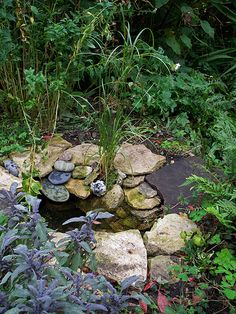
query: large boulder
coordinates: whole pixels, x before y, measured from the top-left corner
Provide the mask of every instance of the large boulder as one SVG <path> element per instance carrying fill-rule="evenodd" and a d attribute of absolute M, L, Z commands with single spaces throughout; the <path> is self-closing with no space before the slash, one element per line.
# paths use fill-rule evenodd
<path fill-rule="evenodd" d="M 151 198 L 147 198 L 140 192 L 139 187 L 134 187 L 136 188 L 128 189 L 124 189 L 125 197 L 128 204 L 132 207 L 136 209 L 151 209 L 159 205 L 160 205 L 161 201 L 159 197 L 157 196 Z"/>
<path fill-rule="evenodd" d="M 147 148 L 142 144 L 138 145 L 134 145 L 127 143 L 123 143 L 116 155 L 114 161 L 114 167 L 119 170 L 126 174 L 131 175 L 141 175 L 150 173 L 158 169 L 165 163 L 166 159 L 164 156 L 154 154 Z"/>
<path fill-rule="evenodd" d="M 95 162 L 99 163 L 100 157 L 99 150 L 99 146 L 91 143 L 83 143 L 67 150 L 67 152 L 71 153 L 72 155 L 72 162 L 76 164 L 77 165 L 85 165 L 89 166 L 93 164 Z"/>
<path fill-rule="evenodd" d="M 10 190 L 10 187 L 13 182 L 17 182 L 18 186 L 18 188 L 21 188 L 22 186 L 21 179 L 12 175 L 6 170 L 2 167 L 0 165 L 0 190 L 3 189 Z"/>
<path fill-rule="evenodd" d="M 141 281 L 145 281 L 147 273 L 147 256 L 145 247 L 143 243 L 142 236 L 138 230 L 129 230 L 116 233 L 98 232 L 95 233 L 96 242 L 95 254 L 97 261 L 98 268 L 97 270 L 99 273 L 119 282 L 123 281 L 124 279 L 133 275 L 139 276 Z"/>
<path fill-rule="evenodd" d="M 153 226 L 151 230 L 146 232 L 144 235 L 144 242 L 149 256 L 154 256 L 158 255 L 165 254 L 169 255 L 179 251 L 185 246 L 184 240 L 180 236 L 181 232 L 189 232 L 187 233 L 193 232 L 197 230 L 196 224 L 189 219 L 184 215 L 173 214 L 169 214 L 163 217 L 165 218 L 160 218 Z"/>

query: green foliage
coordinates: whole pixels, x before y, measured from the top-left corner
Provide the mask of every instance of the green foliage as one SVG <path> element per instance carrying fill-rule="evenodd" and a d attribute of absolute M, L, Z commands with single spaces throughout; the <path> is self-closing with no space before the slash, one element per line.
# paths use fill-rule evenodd
<path fill-rule="evenodd" d="M 236 197 L 236 189 L 232 184 L 224 182 L 214 182 L 208 179 L 200 177 L 194 175 L 187 179 L 185 184 L 183 185 L 194 184 L 194 189 L 203 194 L 202 210 L 216 217 L 220 223 L 229 228 L 236 229 L 233 225 L 236 218 L 236 202 L 235 204 Z"/>

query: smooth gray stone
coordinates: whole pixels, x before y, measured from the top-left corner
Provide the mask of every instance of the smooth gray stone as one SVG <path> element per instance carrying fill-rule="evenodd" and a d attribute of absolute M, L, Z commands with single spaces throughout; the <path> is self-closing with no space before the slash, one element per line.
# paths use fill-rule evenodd
<path fill-rule="evenodd" d="M 54 165 L 54 167 L 57 171 L 68 172 L 72 172 L 74 170 L 75 166 L 72 162 L 65 161 L 61 160 L 57 160 Z"/>
<path fill-rule="evenodd" d="M 52 171 L 48 177 L 48 179 L 52 184 L 57 185 L 63 184 L 67 182 L 71 177 L 71 172 L 65 172 L 57 171 L 53 171 L 53 173 Z"/>
<path fill-rule="evenodd" d="M 49 199 L 55 202 L 66 202 L 69 198 L 70 195 L 66 188 L 62 185 L 53 185 L 48 179 L 44 179 L 42 182 L 42 193 Z"/>

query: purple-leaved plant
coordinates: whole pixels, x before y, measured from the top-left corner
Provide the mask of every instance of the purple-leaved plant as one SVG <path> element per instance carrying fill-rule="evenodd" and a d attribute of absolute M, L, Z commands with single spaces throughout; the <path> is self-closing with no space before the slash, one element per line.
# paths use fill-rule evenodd
<path fill-rule="evenodd" d="M 50 251 L 51 250 L 44 250 L 30 249 L 25 245 L 20 244 L 12 251 L 14 251 L 16 260 L 15 265 L 17 266 L 13 273 L 12 272 L 11 279 L 12 281 L 16 279 L 20 274 L 24 274 L 26 277 L 30 278 L 35 277 L 36 279 L 40 279 L 44 277 L 45 276 L 44 271 L 48 268 L 50 267 L 48 263 L 48 262 L 53 256 Z"/>

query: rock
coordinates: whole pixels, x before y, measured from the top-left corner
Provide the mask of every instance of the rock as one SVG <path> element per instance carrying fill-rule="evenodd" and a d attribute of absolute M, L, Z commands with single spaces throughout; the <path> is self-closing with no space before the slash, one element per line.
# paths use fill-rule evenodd
<path fill-rule="evenodd" d="M 155 206 L 155 208 L 148 210 L 131 210 L 131 214 L 140 219 L 156 219 L 158 217 L 158 213 L 160 213 L 161 209 L 162 208 L 156 208 Z"/>
<path fill-rule="evenodd" d="M 76 166 L 74 170 L 73 169 L 72 177 L 75 179 L 82 179 L 86 178 L 89 174 L 91 174 L 93 170 L 92 167 L 88 166 Z"/>
<path fill-rule="evenodd" d="M 14 176 L 17 177 L 19 176 L 19 170 L 17 164 L 13 161 L 9 159 L 4 161 L 4 166 L 7 171 Z"/>
<path fill-rule="evenodd" d="M 122 218 L 126 218 L 128 215 L 127 211 L 123 208 L 118 208 L 116 211 L 116 216 Z"/>
<path fill-rule="evenodd" d="M 180 208 L 183 208 L 179 201 L 179 197 L 182 196 L 192 202 L 192 196 L 191 185 L 187 186 L 180 186 L 185 182 L 186 178 L 194 174 L 205 177 L 209 178 L 209 174 L 202 170 L 203 161 L 201 159 L 194 157 L 187 158 L 183 158 L 176 160 L 174 164 L 168 165 L 146 176 L 146 180 L 149 184 L 157 189 L 164 200 L 164 204 L 172 208 L 172 212 L 178 212 Z"/>
<path fill-rule="evenodd" d="M 116 155 L 114 161 L 114 167 L 119 170 L 126 174 L 131 175 L 141 175 L 150 173 L 160 168 L 164 164 L 166 160 L 164 156 L 154 154 L 147 148 L 142 144 L 138 145 L 134 145 L 127 143 L 123 143 Z"/>
<path fill-rule="evenodd" d="M 137 186 L 141 183 L 144 182 L 145 176 L 129 176 L 123 180 L 123 186 L 128 188 L 132 188 Z"/>
<path fill-rule="evenodd" d="M 87 186 L 84 184 L 84 180 L 76 179 L 70 179 L 69 182 L 67 182 L 65 186 L 66 186 L 67 190 L 72 194 L 73 194 L 78 197 L 82 199 L 84 199 L 88 198 L 91 193 L 89 186 Z"/>
<path fill-rule="evenodd" d="M 6 170 L 2 167 L 0 165 L 0 190 L 3 189 L 5 189 L 9 191 L 12 183 L 15 182 L 17 182 L 19 190 L 22 186 L 22 183 L 20 178 L 16 177 L 11 174 Z"/>
<path fill-rule="evenodd" d="M 164 280 L 164 281 L 168 281 L 168 283 L 172 284 L 178 281 L 178 279 L 172 275 L 171 275 L 170 271 L 170 267 L 178 264 L 169 257 L 171 256 L 160 255 L 155 257 L 148 259 L 148 263 L 150 274 L 150 279 L 152 280 L 156 280 L 160 282 Z"/>
<path fill-rule="evenodd" d="M 116 183 L 120 185 L 122 185 L 124 179 L 127 177 L 126 174 L 125 174 L 119 170 L 117 170 L 117 177 L 118 175 Z"/>
<path fill-rule="evenodd" d="M 61 160 L 57 160 L 54 164 L 54 168 L 58 171 L 66 172 L 70 172 L 74 170 L 75 166 L 72 162 L 68 162 Z"/>
<path fill-rule="evenodd" d="M 40 177 L 43 177 L 49 174 L 52 170 L 53 165 L 60 155 L 68 148 L 72 146 L 71 143 L 67 142 L 67 141 L 60 137 L 53 137 L 49 142 L 49 143 L 48 147 L 44 149 L 40 155 L 40 162 L 35 164 L 36 168 L 40 171 L 39 172 Z"/>
<path fill-rule="evenodd" d="M 49 199 L 56 202 L 66 202 L 69 198 L 69 193 L 66 188 L 62 185 L 54 185 L 46 179 L 45 178 L 42 182 L 42 193 Z"/>
<path fill-rule="evenodd" d="M 64 151 L 59 157 L 58 160 L 69 161 L 72 159 L 72 153 L 67 151 L 68 150 Z"/>
<path fill-rule="evenodd" d="M 113 186 L 111 190 L 108 191 L 102 199 L 102 200 L 104 203 L 106 208 L 110 209 L 114 209 L 120 206 L 121 204 L 124 200 L 124 193 L 120 185 L 117 184 Z"/>
<path fill-rule="evenodd" d="M 14 152 L 10 154 L 10 158 L 18 165 L 20 172 L 20 176 L 22 172 L 26 172 L 29 171 L 30 167 L 31 153 L 30 151 L 26 151 L 21 153 L 18 152 Z M 34 156 L 35 167 L 38 169 L 39 168 L 35 166 L 40 163 L 41 160 L 41 158 L 40 154 L 35 153 Z M 49 171 L 49 174 L 52 170 L 53 163 L 51 166 L 51 171 Z"/>
<path fill-rule="evenodd" d="M 143 243 L 142 236 L 138 230 L 129 230 L 125 231 L 116 233 L 98 232 L 95 233 L 96 242 L 95 254 L 98 266 L 97 271 L 101 274 L 119 282 L 119 283 L 125 279 L 133 275 L 136 275 L 140 277 L 140 280 L 145 281 L 147 273 L 147 256 L 145 247 Z"/>
<path fill-rule="evenodd" d="M 71 173 L 69 172 L 53 171 L 53 173 L 52 171 L 48 177 L 48 179 L 52 184 L 57 185 L 63 184 L 67 182 L 71 177 Z"/>
<path fill-rule="evenodd" d="M 20 170 L 20 172 L 25 172 L 29 170 L 31 164 L 31 160 L 33 159 L 35 164 L 35 168 L 39 171 L 39 177 L 43 177 L 49 174 L 53 170 L 53 166 L 55 162 L 62 153 L 64 151 L 68 148 L 72 146 L 70 143 L 60 137 L 55 137 L 50 140 L 48 145 L 42 152 L 38 154 L 38 153 L 33 154 L 29 151 L 28 151 L 21 153 L 14 153 L 10 154 L 10 158 L 19 166 Z"/>
<path fill-rule="evenodd" d="M 84 143 L 83 143 L 67 150 L 67 152 L 71 153 L 72 155 L 72 162 L 76 164 L 77 165 L 86 165 L 90 166 L 91 165 L 95 162 L 98 162 L 98 164 L 100 159 L 99 150 L 99 146 L 94 144 Z"/>
<path fill-rule="evenodd" d="M 151 198 L 157 195 L 157 191 L 152 188 L 148 183 L 144 182 L 142 183 L 138 186 L 138 188 L 139 192 L 146 198 Z"/>
<path fill-rule="evenodd" d="M 138 186 L 134 188 L 130 189 L 124 189 L 125 197 L 128 204 L 132 207 L 136 209 L 151 209 L 159 205 L 160 205 L 161 201 L 158 196 L 151 198 L 145 198 L 145 196 L 139 192 Z"/>
<path fill-rule="evenodd" d="M 104 182 L 105 181 L 100 180 L 96 180 L 98 181 L 92 182 L 90 186 L 93 194 L 99 197 L 104 195 L 106 192 L 106 186 Z"/>
<path fill-rule="evenodd" d="M 189 219 L 183 215 L 173 214 L 169 214 L 163 217 L 165 218 L 160 218 L 153 226 L 151 230 L 146 232 L 144 235 L 144 240 L 147 250 L 149 256 L 164 254 L 172 254 L 181 250 L 185 245 L 184 240 L 180 237 L 180 233 L 183 231 L 189 232 L 193 232 L 197 230 L 196 224 Z"/>
<path fill-rule="evenodd" d="M 95 170 L 97 169 L 94 170 L 85 178 L 84 183 L 86 185 L 90 185 L 93 181 L 97 180 L 96 179 L 99 175 L 99 173 Z"/>
<path fill-rule="evenodd" d="M 134 217 L 129 216 L 125 218 L 121 221 L 121 224 L 125 227 L 129 229 L 137 229 L 137 228 L 139 224 L 138 220 Z"/>

